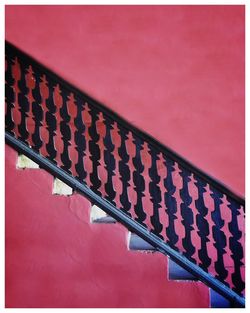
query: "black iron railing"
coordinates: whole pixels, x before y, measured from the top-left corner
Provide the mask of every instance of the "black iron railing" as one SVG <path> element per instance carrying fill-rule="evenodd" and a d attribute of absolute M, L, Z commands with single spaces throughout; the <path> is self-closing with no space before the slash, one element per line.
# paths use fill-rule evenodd
<path fill-rule="evenodd" d="M 70 185 L 88 196 L 92 202 L 96 203 L 107 212 L 164 253 L 168 254 L 178 263 L 237 305 L 244 305 L 244 211 L 245 203 L 243 199 L 218 182 L 148 135 L 142 132 L 102 105 L 66 82 L 11 44 L 6 43 L 6 60 L 5 64 L 6 76 L 6 141 L 16 149 L 25 154 Z"/>

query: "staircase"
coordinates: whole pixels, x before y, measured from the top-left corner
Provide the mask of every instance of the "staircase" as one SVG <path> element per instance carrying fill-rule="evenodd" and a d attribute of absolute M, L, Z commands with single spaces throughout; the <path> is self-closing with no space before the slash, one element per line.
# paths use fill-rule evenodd
<path fill-rule="evenodd" d="M 244 211 L 245 201 L 226 187 L 212 178 L 148 135 L 137 129 L 109 110 L 69 84 L 28 56 L 10 44 L 6 43 L 6 143 L 19 152 L 17 167 L 22 168 L 43 168 L 56 177 L 54 181 L 53 194 L 71 195 L 74 189 L 89 199 L 92 204 L 90 223 L 121 223 L 129 230 L 128 249 L 146 252 L 161 252 L 169 257 L 168 276 L 170 280 L 183 280 L 187 283 L 199 280 L 211 287 L 210 298 L 211 307 L 241 307 L 245 305 L 244 292 Z"/>

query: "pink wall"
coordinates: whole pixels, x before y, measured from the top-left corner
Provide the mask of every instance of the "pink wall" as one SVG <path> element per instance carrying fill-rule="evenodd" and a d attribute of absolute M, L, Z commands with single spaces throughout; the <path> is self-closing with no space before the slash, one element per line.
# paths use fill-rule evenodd
<path fill-rule="evenodd" d="M 238 192 L 244 195 L 244 7 L 201 7 L 172 6 L 160 7 L 113 7 L 70 7 L 6 6 L 6 39 L 33 56 L 71 82 L 101 101 L 137 126 L 141 128 Z M 42 171 L 17 171 L 15 167 L 16 154 L 11 148 L 6 149 L 6 305 L 12 307 L 173 307 L 208 307 L 208 288 L 201 284 L 168 282 L 166 278 L 166 260 L 161 254 L 147 255 L 129 252 L 126 248 L 126 229 L 118 225 L 89 225 L 89 203 L 77 194 L 69 198 L 51 196 L 52 176 Z"/>
<path fill-rule="evenodd" d="M 201 283 L 167 281 L 167 258 L 159 253 L 150 254 L 127 251 L 127 229 L 119 224 L 90 224 L 90 203 L 83 197 L 77 194 L 69 197 L 52 195 L 52 187 L 53 177 L 44 170 L 16 170 L 17 153 L 6 145 L 6 307 L 101 307 L 209 307 L 208 288 Z"/>
<path fill-rule="evenodd" d="M 175 150 L 193 163 L 224 183 L 240 194 L 244 194 L 244 6 L 87 6 L 6 6 L 6 39 L 33 56 L 68 80 L 108 106 L 133 123 Z"/>

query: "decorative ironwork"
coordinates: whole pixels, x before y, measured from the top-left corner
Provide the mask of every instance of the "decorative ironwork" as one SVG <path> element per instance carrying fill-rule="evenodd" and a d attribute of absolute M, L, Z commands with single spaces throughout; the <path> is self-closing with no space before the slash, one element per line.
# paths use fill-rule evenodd
<path fill-rule="evenodd" d="M 170 246 L 175 249 L 178 249 L 176 248 L 176 244 L 178 241 L 178 236 L 176 232 L 175 225 L 175 221 L 177 218 L 175 214 L 176 214 L 177 210 L 177 204 L 176 200 L 173 195 L 174 195 L 176 188 L 173 183 L 172 174 L 174 170 L 174 163 L 171 159 L 165 158 L 165 162 L 167 169 L 167 176 L 164 182 L 165 190 L 166 188 L 165 197 L 166 213 L 169 219 L 169 225 L 167 229 L 166 230 L 167 241 Z"/>
<path fill-rule="evenodd" d="M 132 126 L 100 104 L 64 81 L 44 67 L 8 43 L 6 49 L 6 91 L 5 95 L 6 109 L 6 133 L 19 140 L 74 178 L 123 213 L 128 219 L 133 219 L 149 232 L 204 271 L 208 273 L 211 267 L 215 268 L 215 278 L 236 292 L 241 297 L 244 293 L 244 278 L 241 271 L 244 266 L 243 227 L 244 216 L 241 209 L 245 201 L 216 181 L 190 164 L 172 151 Z M 221 214 L 221 205 L 223 196 L 228 198 L 228 214 Z M 227 256 L 227 265 L 224 261 L 226 250 L 231 251 L 231 255 Z M 100 180 L 102 172 L 106 170 L 105 181 Z M 213 243 L 208 248 L 209 238 L 213 238 Z M 181 188 L 176 186 L 176 179 L 182 184 Z M 164 170 L 160 172 L 158 166 L 159 161 Z M 184 235 L 176 225 L 182 225 Z M 228 233 L 222 229 L 226 222 Z M 120 191 L 116 187 L 115 182 L 119 181 Z M 206 202 L 205 198 L 209 198 L 209 206 Z M 210 219 L 213 227 L 208 227 Z M 227 267 L 234 268 L 231 273 Z M 191 175 L 194 180 L 191 187 Z M 191 207 L 196 209 L 195 215 Z"/>
<path fill-rule="evenodd" d="M 7 54 L 6 56 L 5 67 L 6 67 L 5 72 L 5 101 L 6 105 L 5 108 L 6 114 L 5 119 L 6 131 L 7 131 L 12 135 L 14 135 L 13 128 L 14 130 L 15 124 L 13 120 L 13 110 L 15 106 L 15 96 L 14 85 L 15 81 L 12 68 L 13 66 L 13 62 L 11 57 Z"/>
<path fill-rule="evenodd" d="M 128 194 L 128 189 L 130 186 L 129 182 L 131 178 L 130 170 L 128 165 L 129 159 L 129 155 L 127 152 L 126 143 L 128 132 L 127 130 L 121 127 L 118 132 L 121 138 L 121 144 L 119 148 L 118 147 L 118 152 L 120 157 L 119 166 L 119 177 L 122 183 L 122 193 L 120 196 L 120 202 L 122 206 L 121 210 L 131 216 L 131 212 L 130 214 L 129 211 L 131 207 L 131 202 L 129 201 Z"/>
<path fill-rule="evenodd" d="M 111 124 L 112 124 L 112 122 L 109 118 L 105 117 L 105 119 L 104 123 L 106 127 L 106 135 L 104 139 L 104 145 L 105 147 L 104 152 L 104 156 L 105 168 L 107 172 L 107 182 L 106 180 L 105 185 L 106 199 L 108 199 L 113 205 L 117 205 L 114 201 L 116 194 L 114 188 L 112 179 L 115 174 L 114 169 L 115 171 L 115 159 L 113 153 L 115 146 L 111 138 L 111 131 L 113 128 Z"/>
<path fill-rule="evenodd" d="M 199 265 L 206 271 L 208 271 L 208 267 L 209 267 L 211 263 L 211 259 L 209 256 L 209 252 L 207 248 L 207 242 L 209 241 L 208 237 L 209 233 L 209 225 L 207 220 L 206 217 L 208 213 L 208 210 L 205 204 L 203 194 L 205 193 L 206 189 L 205 190 L 206 183 L 201 180 L 197 177 L 195 176 L 196 181 L 195 185 L 197 186 L 198 192 L 198 199 L 194 201 L 199 213 L 196 220 L 197 225 L 198 229 L 198 234 L 200 238 L 200 247 L 201 247 L 198 252 L 199 258 L 201 262 Z"/>

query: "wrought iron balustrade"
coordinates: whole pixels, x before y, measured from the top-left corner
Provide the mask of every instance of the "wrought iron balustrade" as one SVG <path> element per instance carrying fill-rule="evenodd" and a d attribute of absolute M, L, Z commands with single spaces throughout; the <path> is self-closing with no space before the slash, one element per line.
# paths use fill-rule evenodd
<path fill-rule="evenodd" d="M 244 213 L 245 201 L 216 180 L 207 175 L 174 152 L 143 132 L 134 127 L 110 110 L 63 80 L 39 63 L 7 42 L 5 63 L 6 83 L 5 97 L 6 101 L 6 138 L 8 143 L 38 161 L 41 165 L 55 173 L 58 167 L 59 176 L 85 193 L 94 202 L 98 203 L 111 214 L 117 214 L 119 220 L 136 232 L 140 230 L 142 236 L 145 231 L 144 239 L 150 241 L 161 251 L 166 247 L 174 259 L 212 287 L 218 286 L 217 291 L 242 306 L 245 286 L 244 279 Z"/>

